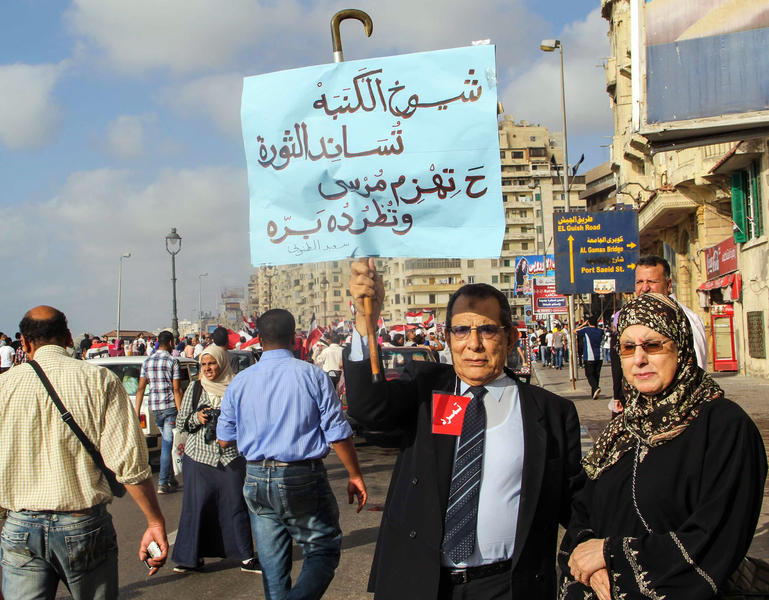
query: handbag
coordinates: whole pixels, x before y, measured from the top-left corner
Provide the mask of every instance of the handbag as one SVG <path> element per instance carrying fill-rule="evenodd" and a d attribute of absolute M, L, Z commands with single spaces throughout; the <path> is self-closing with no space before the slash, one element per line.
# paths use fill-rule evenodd
<path fill-rule="evenodd" d="M 101 455 L 94 445 L 74 420 L 72 416 L 63 404 L 60 398 L 42 369 L 36 361 L 31 360 L 27 363 L 34 369 L 47 391 L 51 399 L 60 413 L 63 421 L 67 424 L 82 444 L 97 466 L 105 477 L 108 483 L 112 494 L 116 497 L 121 497 L 125 495 L 126 489 L 124 485 L 117 480 L 114 472 L 106 466 Z"/>

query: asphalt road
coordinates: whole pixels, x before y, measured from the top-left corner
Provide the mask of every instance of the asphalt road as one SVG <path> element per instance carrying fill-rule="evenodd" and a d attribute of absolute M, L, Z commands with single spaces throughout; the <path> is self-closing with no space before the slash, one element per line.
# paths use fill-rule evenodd
<path fill-rule="evenodd" d="M 177 574 L 172 571 L 173 564 L 170 560 L 157 574 L 148 578 L 146 566 L 138 559 L 138 544 L 145 527 L 144 517 L 128 495 L 114 501 L 110 507 L 118 536 L 120 590 L 122 599 L 160 599 L 193 597 L 197 600 L 228 598 L 232 600 L 245 599 L 251 600 L 264 598 L 261 575 L 240 572 L 238 559 L 210 559 L 203 573 Z M 341 560 L 332 584 L 324 597 L 336 600 L 358 600 L 369 596 L 365 591 L 390 476 L 397 454 L 397 449 L 374 446 L 356 438 L 356 444 L 369 495 L 368 506 L 360 513 L 355 513 L 355 505 L 347 505 L 346 472 L 332 451 L 325 461 L 331 485 L 339 502 L 343 540 Z M 174 541 L 182 504 L 182 492 L 159 496 L 160 505 L 166 519 L 169 541 Z M 300 570 L 302 559 L 301 550 L 295 546 L 292 576 L 294 581 Z M 65 586 L 61 583 L 56 598 L 70 598 Z"/>

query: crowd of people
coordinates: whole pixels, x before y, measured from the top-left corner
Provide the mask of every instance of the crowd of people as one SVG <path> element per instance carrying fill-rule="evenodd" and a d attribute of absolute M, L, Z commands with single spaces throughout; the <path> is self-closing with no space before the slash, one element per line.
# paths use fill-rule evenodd
<path fill-rule="evenodd" d="M 349 415 L 371 429 L 403 432 L 383 514 L 368 586 L 376 600 L 559 598 L 567 599 L 717 598 L 729 591 L 729 580 L 748 551 L 761 509 L 768 462 L 758 428 L 704 370 L 699 324 L 671 294 L 669 268 L 660 257 L 644 257 L 638 262 L 636 296 L 600 326 L 596 315 L 575 326 L 580 356 L 593 398 L 598 398 L 601 363 L 613 363 L 615 414 L 585 457 L 581 457 L 580 422 L 573 402 L 519 378 L 512 366 L 528 359 L 518 341 L 528 334 L 545 366 L 561 369 L 569 349 L 567 324 L 522 333 L 503 292 L 485 283 L 464 284 L 448 299 L 444 337 L 438 332 L 377 333 L 376 355 L 369 345 L 364 300 L 371 306 L 375 323 L 384 302 L 384 285 L 372 259 L 353 262 L 349 289 L 357 308 L 353 331 L 328 330 L 323 337 L 298 335 L 291 313 L 275 308 L 258 317 L 261 360 L 236 375 L 220 331 L 208 345 L 195 339 L 181 346 L 168 331 L 148 340 L 134 410 L 120 381 L 110 372 L 67 355 L 74 344 L 63 313 L 45 305 L 28 311 L 20 323 L 20 342 L 29 362 L 0 375 L 0 479 L 0 505 L 9 511 L 2 538 L 3 592 L 8 598 L 48 597 L 61 578 L 75 598 L 117 597 L 117 549 L 107 505 L 123 484 L 148 521 L 138 552 L 154 573 L 169 557 L 169 545 L 136 415 L 146 397 L 162 435 L 162 457 L 174 431 L 186 434 L 182 512 L 172 557 L 180 574 L 205 569 L 205 558 L 235 556 L 245 572 L 261 572 L 267 599 L 322 598 L 331 582 L 340 559 L 342 539 L 337 505 L 323 460 L 333 448 L 347 474 L 347 500 L 361 510 L 369 497 L 349 426 L 334 388 L 344 377 Z M 387 380 L 374 375 L 380 348 L 402 345 L 424 346 L 440 359 L 408 363 L 402 377 Z M 100 462 L 84 446 L 61 443 L 72 433 L 61 422 L 42 378 L 33 368 L 41 367 L 74 419 L 94 442 Z M 66 538 L 71 535 L 91 536 L 103 551 L 103 561 L 73 569 Z M 200 376 L 182 395 L 174 354 L 187 354 L 200 362 Z M 180 486 L 161 460 L 158 493 L 170 493 Z M 292 543 L 301 547 L 304 559 L 298 579 L 291 580 Z M 557 552 L 559 524 L 567 530 Z M 149 554 L 152 541 L 160 547 L 158 557 Z"/>

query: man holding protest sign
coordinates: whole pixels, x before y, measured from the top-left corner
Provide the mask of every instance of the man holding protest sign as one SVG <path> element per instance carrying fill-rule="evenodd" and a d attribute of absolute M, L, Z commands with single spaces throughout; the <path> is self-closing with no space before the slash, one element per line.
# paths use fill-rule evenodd
<path fill-rule="evenodd" d="M 356 303 L 356 330 L 344 364 L 350 415 L 365 425 L 378 429 L 404 429 L 401 454 L 392 477 L 369 584 L 377 599 L 492 598 L 554 598 L 556 589 L 554 558 L 558 523 L 568 523 L 572 494 L 581 484 L 579 421 L 574 406 L 563 398 L 517 380 L 503 365 L 518 336 L 505 295 L 487 284 L 467 284 L 452 295 L 447 306 L 446 327 L 454 365 L 412 362 L 402 379 L 372 383 L 362 299 L 371 298 L 375 323 L 384 301 L 384 286 L 372 260 L 361 259 L 351 266 L 350 292 Z"/>

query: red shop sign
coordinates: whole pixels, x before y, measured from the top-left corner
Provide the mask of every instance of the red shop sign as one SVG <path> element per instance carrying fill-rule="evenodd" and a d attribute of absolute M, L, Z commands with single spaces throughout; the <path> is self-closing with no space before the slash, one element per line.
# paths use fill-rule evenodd
<path fill-rule="evenodd" d="M 705 249 L 707 280 L 722 276 L 737 270 L 737 249 L 733 237 L 731 237 L 714 246 Z"/>

